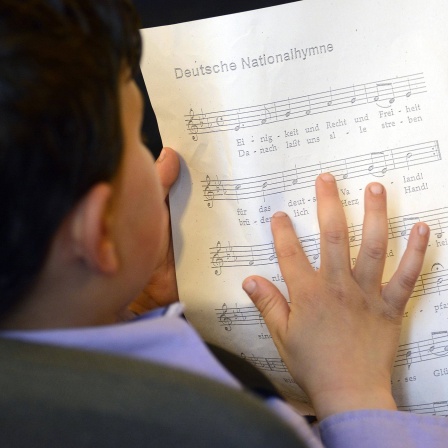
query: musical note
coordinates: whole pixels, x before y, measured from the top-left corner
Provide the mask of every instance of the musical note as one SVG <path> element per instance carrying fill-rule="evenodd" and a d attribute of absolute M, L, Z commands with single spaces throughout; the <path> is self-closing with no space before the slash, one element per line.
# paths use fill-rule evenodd
<path fill-rule="evenodd" d="M 241 127 L 241 125 L 240 112 L 238 109 L 237 113 L 238 119 L 237 124 L 234 128 L 235 131 L 239 131 L 239 130 Z"/>
<path fill-rule="evenodd" d="M 430 339 L 414 342 L 410 342 L 399 346 L 394 364 L 394 367 L 398 367 L 406 365 L 410 368 L 411 364 L 419 362 L 424 362 L 447 356 L 448 354 L 448 331 L 440 331 L 438 332 L 432 332 Z"/>
<path fill-rule="evenodd" d="M 438 142 L 436 141 L 433 148 L 433 154 L 436 158 L 437 156 L 440 161 L 441 159 L 441 155 L 439 147 Z"/>
<path fill-rule="evenodd" d="M 298 184 L 299 180 L 297 169 L 297 165 L 295 165 L 295 175 L 292 181 L 292 185 L 294 185 Z"/>
<path fill-rule="evenodd" d="M 408 370 L 410 369 L 412 362 L 412 351 L 410 350 L 408 351 L 407 351 L 406 355 L 406 359 Z"/>
<path fill-rule="evenodd" d="M 393 84 L 392 82 L 387 82 L 385 83 L 379 83 L 377 84 L 377 88 L 382 88 L 380 93 L 378 95 L 379 99 L 377 100 L 377 105 L 381 107 L 390 107 L 391 104 L 395 102 L 395 94 Z M 378 101 L 386 101 L 386 105 L 382 105 L 378 103 Z M 384 99 L 382 98 L 379 97 L 384 97 Z"/>
<path fill-rule="evenodd" d="M 353 92 L 353 96 L 350 101 L 353 105 L 356 101 L 356 94 L 355 87 L 354 85 L 352 86 Z"/>
<path fill-rule="evenodd" d="M 417 216 L 406 216 L 404 217 L 403 218 L 403 224 L 404 228 L 401 232 L 401 236 L 405 237 L 407 239 L 406 237 L 410 234 L 410 232 L 415 223 L 421 222 L 421 219 Z"/>
<path fill-rule="evenodd" d="M 268 182 L 267 181 L 263 183 L 261 187 L 262 188 L 263 198 L 264 203 L 265 201 L 265 191 L 268 185 Z"/>
<path fill-rule="evenodd" d="M 439 263 L 434 263 L 431 268 L 430 272 L 420 275 L 422 287 L 423 288 L 419 289 L 417 284 L 415 287 L 411 297 L 415 297 L 420 296 L 426 294 L 433 294 L 437 292 L 439 295 L 443 292 L 448 291 L 448 271 L 444 270 L 443 266 Z"/>
<path fill-rule="evenodd" d="M 258 357 L 253 355 L 248 357 L 243 353 L 241 353 L 240 357 L 246 360 L 259 369 L 267 371 L 288 372 L 288 370 L 284 362 L 280 357 L 276 358 Z"/>
<path fill-rule="evenodd" d="M 251 177 L 244 179 L 231 179 L 211 181 L 208 189 L 204 187 L 204 194 L 209 193 L 205 199 L 211 209 L 212 205 L 210 189 L 213 193 L 213 202 L 224 200 L 233 200 L 252 199 L 267 196 L 267 190 L 270 196 L 277 194 L 304 188 L 314 188 L 315 178 L 324 171 L 321 161 L 316 164 L 299 168 L 295 165 L 294 169 Z M 435 142 L 426 142 L 398 148 L 332 161 L 325 164 L 325 171 L 334 172 L 337 180 L 344 179 L 343 174 L 350 174 L 351 179 L 363 176 L 370 175 L 377 177 L 382 177 L 391 170 L 398 170 L 410 166 L 423 165 L 440 160 L 433 150 Z M 341 176 L 341 165 L 345 166 Z M 410 153 L 412 157 L 405 156 Z M 206 180 L 201 182 L 210 182 Z"/>
<path fill-rule="evenodd" d="M 308 107 L 306 111 L 306 115 L 309 115 L 311 112 L 311 105 L 310 96 L 308 95 L 307 99 L 308 103 Z"/>
<path fill-rule="evenodd" d="M 430 346 L 429 351 L 431 354 L 437 357 L 443 357 L 448 356 L 448 347 L 446 339 L 448 332 L 446 331 L 441 331 L 437 332 L 432 332 L 431 337 L 433 344 Z M 439 340 L 437 341 L 433 340 L 435 336 Z"/>
<path fill-rule="evenodd" d="M 410 75 L 400 76 L 389 79 L 339 88 L 330 87 L 327 98 L 322 101 L 323 97 L 321 92 L 292 98 L 290 97 L 262 105 L 247 106 L 224 111 L 210 111 L 196 115 L 191 108 L 190 113 L 185 115 L 187 129 L 193 139 L 197 141 L 197 134 L 214 132 L 233 131 L 238 131 L 243 127 L 261 126 L 274 121 L 282 121 L 299 117 L 293 110 L 304 111 L 304 115 L 300 114 L 299 118 L 313 114 L 359 106 L 366 104 L 373 100 L 379 107 L 389 107 L 399 98 L 410 98 L 408 96 L 426 93 L 425 81 L 422 72 Z M 364 95 L 359 95 L 359 91 L 364 91 Z M 313 104 L 319 106 L 313 110 Z M 259 116 L 258 120 L 253 118 Z"/>
<path fill-rule="evenodd" d="M 273 261 L 276 257 L 275 246 L 274 248 L 274 244 L 273 242 L 271 243 L 272 247 L 272 253 L 269 257 L 269 261 Z"/>
<path fill-rule="evenodd" d="M 263 106 L 264 110 L 263 111 L 264 117 L 261 121 L 262 124 L 264 124 L 268 121 L 267 120 L 271 118 L 271 114 L 267 108 L 265 107 L 267 106 Z"/>
<path fill-rule="evenodd" d="M 277 263 L 277 259 L 274 256 L 274 246 L 272 240 L 271 242 L 254 246 L 240 246 L 231 245 L 229 241 L 227 248 L 223 249 L 224 254 L 220 256 L 223 260 L 223 268 L 242 266 L 249 266 L 271 264 Z M 437 222 L 441 230 L 448 227 L 448 207 L 438 209 L 418 212 L 414 215 L 392 217 L 388 219 L 388 239 L 403 238 L 407 239 L 411 228 L 417 222 L 425 222 L 432 228 Z M 443 266 L 439 263 L 435 263 L 431 269 L 431 273 L 421 275 L 411 296 L 416 297 L 425 294 L 448 290 L 448 271 L 444 272 Z M 316 263 L 320 257 L 319 240 L 319 234 L 303 236 L 299 240 L 304 251 L 312 264 Z M 362 224 L 355 224 L 351 223 L 349 230 L 349 239 L 350 247 L 356 247 L 361 243 L 362 229 Z M 216 251 L 216 246 L 210 249 L 210 258 L 212 259 Z M 436 283 L 437 277 L 443 277 L 447 281 Z M 441 275 L 437 271 L 442 271 Z"/>
<path fill-rule="evenodd" d="M 253 246 L 240 246 L 231 245 L 229 241 L 225 250 L 229 253 L 223 255 L 223 268 L 272 264 L 277 264 L 273 242 Z M 392 217 L 388 219 L 388 239 L 403 238 L 407 239 L 411 228 L 415 223 L 424 221 L 431 227 L 437 222 L 442 230 L 448 227 L 448 207 L 439 209 L 424 211 L 411 215 Z M 411 297 L 416 297 L 427 294 L 448 290 L 448 273 L 440 263 L 434 263 L 431 272 L 420 276 Z M 320 257 L 319 234 L 303 236 L 299 240 L 301 245 L 311 264 L 315 264 Z M 351 224 L 349 231 L 349 239 L 350 247 L 360 246 L 362 233 L 362 224 Z M 210 258 L 212 259 L 217 247 L 212 247 L 210 251 Z M 445 279 L 437 284 L 437 277 Z"/>
<path fill-rule="evenodd" d="M 261 121 L 261 124 L 266 124 L 269 120 L 269 122 L 278 120 L 277 112 L 276 103 L 274 103 L 268 107 L 265 105 L 263 105 L 263 109 L 262 113 L 263 117 Z M 274 120 L 272 117 L 274 114 Z"/>
<path fill-rule="evenodd" d="M 442 238 L 444 232 L 443 232 L 441 224 L 439 219 L 437 219 L 437 224 L 438 230 L 435 234 L 436 238 L 438 239 Z"/>
<path fill-rule="evenodd" d="M 412 152 L 411 154 L 410 152 L 406 154 L 406 162 L 408 170 L 409 170 L 409 161 L 412 157 Z"/>
<path fill-rule="evenodd" d="M 310 236 L 308 237 L 300 238 L 299 240 L 302 247 L 305 253 L 310 260 L 310 263 L 313 264 L 317 262 L 317 261 L 320 257 L 320 249 L 318 237 Z"/>
<path fill-rule="evenodd" d="M 412 412 L 418 414 L 429 414 L 443 416 L 448 416 L 448 401 L 440 401 L 438 402 L 428 403 L 409 405 L 398 406 L 399 411 L 403 411 Z"/>
<path fill-rule="evenodd" d="M 408 98 L 410 97 L 412 93 L 412 89 L 409 78 L 408 77 L 408 81 L 407 79 L 409 90 L 407 91 L 405 96 Z"/>
<path fill-rule="evenodd" d="M 356 239 L 356 234 L 354 228 L 353 222 L 349 228 L 348 227 L 349 235 L 349 242 L 353 243 Z"/>
<path fill-rule="evenodd" d="M 349 174 L 347 165 L 347 161 L 348 160 L 344 159 L 344 164 L 345 168 L 343 173 L 342 175 L 342 179 L 344 179 L 344 180 L 348 178 Z"/>
<path fill-rule="evenodd" d="M 249 266 L 253 266 L 255 261 L 254 258 L 253 248 L 252 247 L 250 248 L 251 254 L 251 258 L 248 263 Z"/>
<path fill-rule="evenodd" d="M 241 184 L 237 184 L 235 187 L 236 198 L 239 203 L 239 200 L 238 193 L 241 188 Z"/>
<path fill-rule="evenodd" d="M 287 100 L 288 105 L 288 109 L 285 114 L 285 117 L 288 118 L 290 116 L 291 112 L 291 106 L 289 96 Z"/>
<path fill-rule="evenodd" d="M 438 357 L 444 357 L 448 355 L 448 331 L 442 331 L 438 332 L 433 332 L 429 340 L 408 343 L 400 346 L 395 363 L 395 367 L 437 358 Z M 239 325 L 264 325 L 264 320 L 255 305 L 247 306 L 242 309 L 236 304 L 234 308 L 226 308 L 227 311 L 226 316 L 233 316 L 232 326 Z M 411 298 L 415 298 L 424 294 L 434 294 L 434 287 L 430 286 L 433 282 L 434 275 L 430 273 L 420 275 L 416 288 L 420 288 L 419 290 L 412 293 Z M 448 280 L 448 270 L 438 274 L 438 278 L 443 278 Z M 219 307 L 216 311 L 219 320 L 223 314 L 223 309 Z M 319 254 L 314 253 L 313 257 L 319 257 Z M 382 283 L 383 288 L 387 283 Z M 311 256 L 308 250 L 307 256 Z M 426 288 L 421 286 L 426 284 Z M 279 279 L 281 274 L 278 274 Z"/>
<path fill-rule="evenodd" d="M 376 84 L 376 94 L 373 98 L 374 103 L 375 102 L 378 102 L 379 98 L 379 93 L 378 84 Z"/>
<path fill-rule="evenodd" d="M 384 152 L 372 152 L 371 155 L 372 164 L 368 166 L 368 171 L 373 175 L 376 177 L 383 177 L 387 171 L 387 165 L 385 156 Z"/>
<path fill-rule="evenodd" d="M 439 277 L 437 280 L 436 284 L 439 295 L 440 295 L 441 292 L 440 287 L 442 284 L 444 280 L 444 278 L 443 277 Z"/>
<path fill-rule="evenodd" d="M 330 98 L 328 102 L 327 103 L 328 106 L 331 106 L 333 103 L 333 96 L 332 89 L 330 86 Z"/>

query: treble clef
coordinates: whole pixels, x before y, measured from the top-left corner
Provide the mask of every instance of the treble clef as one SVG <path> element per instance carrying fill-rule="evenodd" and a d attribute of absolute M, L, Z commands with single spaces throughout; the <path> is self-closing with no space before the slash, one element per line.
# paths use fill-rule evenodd
<path fill-rule="evenodd" d="M 197 137 L 198 131 L 198 126 L 194 123 L 195 115 L 195 114 L 192 108 L 190 110 L 190 118 L 187 124 L 187 128 L 190 133 L 191 135 L 192 133 L 192 139 L 195 141 L 199 140 L 198 139 L 198 135 Z"/>
<path fill-rule="evenodd" d="M 213 190 L 211 188 L 211 180 L 209 176 L 207 174 L 206 179 L 206 185 L 204 189 L 204 195 L 207 201 L 208 201 L 207 204 L 209 208 L 213 208 L 213 202 L 215 194 Z"/>
<path fill-rule="evenodd" d="M 219 317 L 219 321 L 224 327 L 226 331 L 231 331 L 232 329 L 232 320 L 228 317 L 227 312 L 228 311 L 226 303 L 224 303 L 221 309 L 223 311 L 222 313 Z"/>
<path fill-rule="evenodd" d="M 217 251 L 213 254 L 212 259 L 212 266 L 217 269 L 215 269 L 215 275 L 219 276 L 220 275 L 221 275 L 223 263 L 223 259 L 220 254 L 221 250 L 221 245 L 220 241 L 218 241 L 216 247 Z"/>

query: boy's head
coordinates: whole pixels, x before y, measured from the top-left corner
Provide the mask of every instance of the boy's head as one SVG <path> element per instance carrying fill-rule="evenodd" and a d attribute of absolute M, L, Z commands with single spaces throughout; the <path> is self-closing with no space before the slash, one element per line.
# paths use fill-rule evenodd
<path fill-rule="evenodd" d="M 36 287 L 45 266 L 55 249 L 54 238 L 68 219 L 70 229 L 62 236 L 70 243 L 86 235 L 85 226 L 93 215 L 103 221 L 104 232 L 115 233 L 120 225 L 128 225 L 126 217 L 116 218 L 110 228 L 107 218 L 115 207 L 129 206 L 130 194 L 138 193 L 138 187 L 133 192 L 125 169 L 136 169 L 134 160 L 126 164 L 126 144 L 141 146 L 138 151 L 147 151 L 132 133 L 139 133 L 141 100 L 131 77 L 139 62 L 141 44 L 136 17 L 128 0 L 1 0 L 0 5 L 0 203 L 2 210 L 0 224 L 0 320 Z M 79 256 L 80 262 L 96 270 L 95 253 L 92 262 L 84 246 L 80 245 L 68 256 L 65 249 L 59 251 L 59 260 Z M 121 248 L 111 247 L 98 236 L 99 240 L 91 240 L 92 244 L 101 245 L 114 256 L 122 257 Z M 129 109 L 135 123 L 124 116 Z M 84 212 L 84 217 L 72 218 L 78 212 Z M 87 199 L 95 201 L 91 208 Z M 138 154 L 145 159 L 150 155 Z M 134 211 L 126 210 L 131 217 Z"/>

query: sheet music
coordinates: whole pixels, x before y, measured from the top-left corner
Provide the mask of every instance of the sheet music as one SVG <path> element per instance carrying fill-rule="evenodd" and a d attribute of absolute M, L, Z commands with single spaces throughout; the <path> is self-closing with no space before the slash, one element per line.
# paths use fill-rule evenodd
<path fill-rule="evenodd" d="M 362 227 L 364 186 L 371 181 L 380 181 L 388 190 L 389 241 L 384 282 L 388 282 L 404 250 L 413 223 L 426 220 L 432 231 L 426 261 L 404 316 L 404 329 L 393 369 L 392 388 L 400 409 L 448 416 L 448 202 L 445 189 L 448 167 L 448 9 L 442 0 L 376 0 L 345 0 L 341 2 L 307 0 L 255 11 L 165 27 L 143 30 L 144 48 L 142 71 L 165 145 L 175 148 L 182 157 L 180 178 L 170 197 L 172 224 L 179 291 L 189 319 L 206 340 L 225 347 L 261 368 L 303 412 L 310 412 L 305 395 L 289 375 L 256 308 L 240 288 L 244 278 L 255 273 L 269 278 L 288 296 L 278 265 L 269 224 L 273 212 L 283 209 L 292 219 L 299 239 L 312 265 L 318 270 L 320 257 L 314 181 L 318 173 L 331 171 L 336 177 L 349 228 L 350 249 L 353 264 L 359 249 Z"/>

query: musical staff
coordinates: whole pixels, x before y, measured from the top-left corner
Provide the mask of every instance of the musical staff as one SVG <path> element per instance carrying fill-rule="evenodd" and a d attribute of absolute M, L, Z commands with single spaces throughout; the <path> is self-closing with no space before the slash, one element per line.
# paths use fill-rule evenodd
<path fill-rule="evenodd" d="M 264 321 L 258 309 L 253 305 L 239 307 L 235 302 L 235 307 L 228 307 L 225 302 L 222 307 L 215 309 L 215 313 L 220 325 L 224 327 L 226 331 L 231 331 L 233 326 L 248 325 L 254 325 L 265 326 Z M 415 287 L 410 297 L 411 299 L 431 294 L 439 294 L 448 290 L 448 270 L 438 270 L 421 274 L 418 279 Z M 406 364 L 410 365 L 417 356 L 416 348 L 419 344 L 415 342 L 416 346 L 411 346 L 404 348 L 400 356 L 401 365 Z M 442 350 L 443 356 L 448 355 L 448 333 L 446 339 L 446 348 Z M 438 353 L 434 348 L 431 353 L 434 355 Z M 384 287 L 387 283 L 383 283 Z"/>
<path fill-rule="evenodd" d="M 412 145 L 350 157 L 325 163 L 323 162 L 303 167 L 296 167 L 284 171 L 240 179 L 212 179 L 208 174 L 202 182 L 204 200 L 209 208 L 213 207 L 215 201 L 242 200 L 259 198 L 306 188 L 314 188 L 316 177 L 323 172 L 331 172 L 338 181 L 371 175 L 375 177 L 383 177 L 387 172 L 400 169 L 408 169 L 413 166 L 421 165 L 442 160 L 438 141 L 430 141 Z"/>
<path fill-rule="evenodd" d="M 243 353 L 241 353 L 241 357 L 249 362 L 253 365 L 261 370 L 269 371 L 274 372 L 282 372 L 287 373 L 288 371 L 287 367 L 281 358 L 275 358 L 259 357 L 251 355 L 252 356 L 247 356 Z"/>
<path fill-rule="evenodd" d="M 226 268 L 233 268 L 245 266 L 259 266 L 279 263 L 273 248 L 273 241 L 267 243 L 250 246 L 240 245 L 232 245 L 231 254 L 227 249 L 223 257 L 221 253 L 221 242 L 218 241 L 216 246 L 209 248 L 211 261 L 211 265 L 215 270 L 215 275 L 220 275 L 222 270 Z M 442 237 L 444 229 L 448 229 L 448 207 L 436 209 L 396 217 L 388 218 L 388 238 L 391 240 L 397 238 L 403 238 L 407 239 L 411 230 L 413 224 L 417 222 L 426 222 L 431 229 L 436 229 L 435 237 L 439 239 Z M 312 264 L 316 264 L 320 258 L 320 234 L 314 234 L 298 238 L 305 253 Z M 348 226 L 348 238 L 350 247 L 356 247 L 361 244 L 362 236 L 362 224 L 352 225 Z M 445 287 L 440 283 L 439 288 Z"/>
<path fill-rule="evenodd" d="M 226 303 L 224 303 L 221 308 L 215 310 L 220 325 L 224 327 L 226 331 L 231 331 L 233 325 L 259 325 L 263 328 L 265 325 L 264 320 L 256 307 L 252 305 L 247 306 L 243 307 L 239 307 L 235 302 L 235 307 L 228 307 Z"/>
<path fill-rule="evenodd" d="M 422 273 L 419 277 L 414 288 L 411 298 L 417 297 L 430 294 L 439 294 L 439 295 L 443 292 L 448 291 L 448 270 L 438 270 L 423 274 Z"/>
<path fill-rule="evenodd" d="M 425 340 L 403 344 L 399 346 L 393 367 L 407 366 L 409 370 L 412 364 L 436 359 L 448 356 L 448 331 L 440 331 L 431 333 L 431 338 Z"/>
<path fill-rule="evenodd" d="M 405 365 L 409 368 L 412 363 L 423 362 L 443 357 L 448 356 L 448 331 L 432 332 L 432 337 L 426 340 L 400 345 L 398 349 L 397 355 L 395 360 L 394 367 L 399 367 Z M 241 352 L 241 357 L 245 359 L 261 370 L 280 372 L 289 372 L 283 360 L 279 357 L 268 357 L 247 356 Z M 439 412 L 447 412 L 448 408 L 446 402 L 440 402 Z M 405 410 L 410 410 L 408 405 Z"/>
<path fill-rule="evenodd" d="M 448 417 L 448 401 L 438 401 L 440 402 L 425 403 L 413 405 L 405 405 L 397 406 L 400 411 L 416 413 L 417 414 L 427 414 Z"/>
<path fill-rule="evenodd" d="M 426 87 L 423 73 L 414 74 L 335 89 L 330 86 L 329 90 L 312 94 L 308 94 L 294 98 L 290 97 L 279 101 L 227 110 L 223 111 L 214 111 L 197 113 L 192 109 L 184 116 L 187 130 L 194 140 L 198 141 L 198 134 L 203 134 L 227 131 L 238 131 L 243 128 L 261 126 L 274 122 L 280 122 L 347 108 L 373 103 L 380 107 L 389 107 L 399 98 L 408 98 L 412 95 L 416 95 L 426 93 Z"/>

